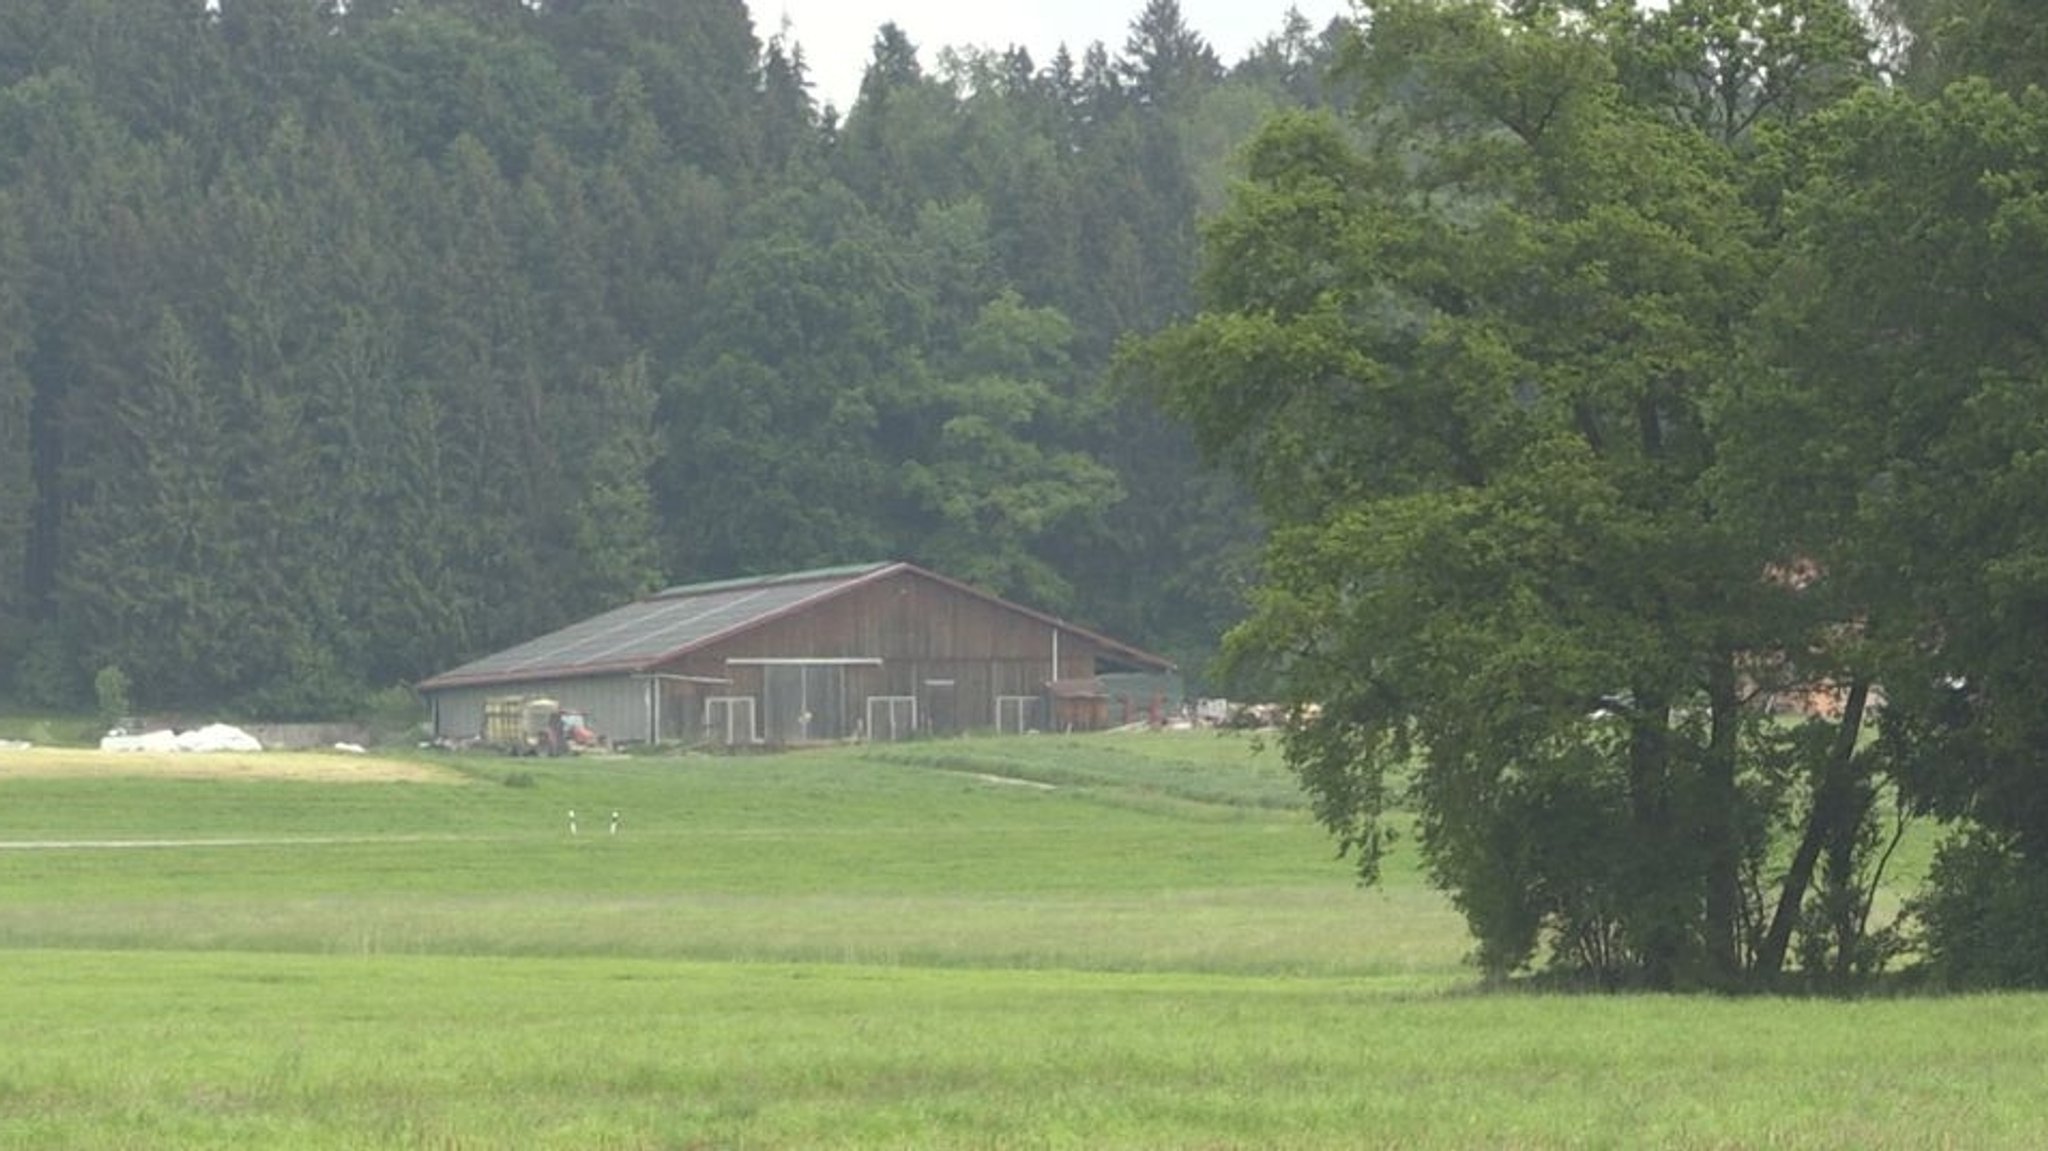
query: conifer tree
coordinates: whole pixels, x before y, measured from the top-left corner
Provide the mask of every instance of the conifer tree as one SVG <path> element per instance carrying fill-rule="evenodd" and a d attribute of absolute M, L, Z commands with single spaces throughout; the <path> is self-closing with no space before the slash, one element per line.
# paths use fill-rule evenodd
<path fill-rule="evenodd" d="M 0 685 L 5 685 L 23 654 L 30 624 L 29 549 L 37 499 L 32 435 L 33 393 L 27 371 L 27 339 L 33 329 L 26 311 L 30 265 L 11 197 L 0 194 Z"/>

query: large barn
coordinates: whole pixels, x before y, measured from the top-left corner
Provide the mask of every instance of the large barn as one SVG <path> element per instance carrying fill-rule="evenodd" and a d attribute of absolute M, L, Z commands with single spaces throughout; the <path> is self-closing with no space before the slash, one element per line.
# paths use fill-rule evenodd
<path fill-rule="evenodd" d="M 595 730 L 617 741 L 749 745 L 856 739 L 886 740 L 971 731 L 1090 730 L 1141 718 L 1154 703 L 1111 692 L 1099 677 L 1104 672 L 1171 673 L 1165 659 L 904 562 L 891 562 L 675 587 L 438 675 L 420 684 L 438 738 L 463 739 L 482 732 L 486 701 L 541 696 L 585 712 Z"/>

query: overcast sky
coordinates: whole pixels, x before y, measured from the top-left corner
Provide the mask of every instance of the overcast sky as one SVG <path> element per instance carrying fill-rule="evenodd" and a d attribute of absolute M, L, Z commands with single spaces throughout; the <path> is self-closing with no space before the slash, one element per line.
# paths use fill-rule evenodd
<path fill-rule="evenodd" d="M 905 30 L 928 68 L 934 65 L 940 47 L 972 45 L 999 49 L 1021 43 L 1042 66 L 1064 42 L 1078 59 L 1087 45 L 1100 39 L 1113 53 L 1121 48 L 1131 22 L 1145 6 L 1142 0 L 800 0 L 748 0 L 757 35 L 764 40 L 776 34 L 786 15 L 796 41 L 802 45 L 820 103 L 833 102 L 843 113 L 852 102 L 877 29 L 891 19 Z M 1335 15 L 1351 13 L 1349 0 L 1184 0 L 1182 0 L 1183 19 L 1210 42 L 1226 65 L 1237 61 L 1254 43 L 1278 31 L 1289 6 L 1298 7 L 1318 30 Z"/>

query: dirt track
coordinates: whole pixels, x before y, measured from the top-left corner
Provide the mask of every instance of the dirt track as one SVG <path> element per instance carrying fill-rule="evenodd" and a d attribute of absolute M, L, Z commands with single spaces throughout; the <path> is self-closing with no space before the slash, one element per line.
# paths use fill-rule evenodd
<path fill-rule="evenodd" d="M 130 777 L 204 779 L 283 779 L 325 782 L 382 782 L 463 783 L 461 774 L 434 766 L 365 755 L 320 752 L 188 753 L 106 752 L 95 749 L 39 748 L 0 751 L 0 780 L 22 778 Z"/>
<path fill-rule="evenodd" d="M 459 836 L 386 835 L 382 836 L 252 837 L 170 839 L 25 840 L 0 840 L 0 852 L 31 851 L 127 850 L 292 846 L 325 846 L 373 843 L 449 841 L 475 838 Z"/>

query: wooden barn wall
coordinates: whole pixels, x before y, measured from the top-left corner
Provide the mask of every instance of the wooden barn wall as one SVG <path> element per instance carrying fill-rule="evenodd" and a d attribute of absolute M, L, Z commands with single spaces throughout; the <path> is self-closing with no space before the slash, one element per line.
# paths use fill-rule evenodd
<path fill-rule="evenodd" d="M 1042 729 L 1056 722 L 1046 682 L 1094 676 L 1101 649 L 1097 643 L 1062 628 L 1058 638 L 1059 669 L 1053 669 L 1054 625 L 905 571 L 706 648 L 660 670 L 689 680 L 663 680 L 661 708 L 664 739 L 723 741 L 724 731 L 705 731 L 706 700 L 752 699 L 760 736 L 766 742 L 872 735 L 868 720 L 888 718 L 888 705 L 868 703 L 881 696 L 914 698 L 918 729 L 942 734 L 997 727 L 997 697 L 1030 697 L 1028 725 Z M 881 660 L 880 665 L 809 670 L 727 662 L 736 659 L 818 659 Z M 711 704 L 713 718 L 725 716 L 732 704 Z M 727 679 L 722 685 L 693 681 Z"/>

